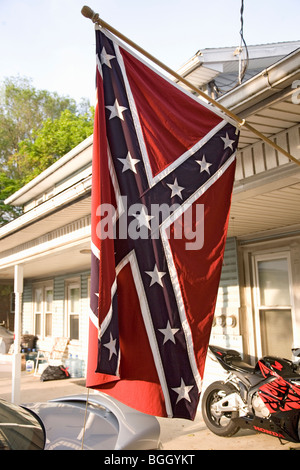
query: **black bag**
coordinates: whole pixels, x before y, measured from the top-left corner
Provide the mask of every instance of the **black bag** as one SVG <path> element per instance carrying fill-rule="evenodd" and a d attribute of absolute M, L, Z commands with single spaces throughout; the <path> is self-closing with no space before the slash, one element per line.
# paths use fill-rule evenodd
<path fill-rule="evenodd" d="M 40 380 L 42 381 L 59 380 L 69 378 L 70 376 L 67 370 L 62 366 L 64 365 L 57 366 L 53 366 L 49 365 L 43 372 L 41 375 Z"/>

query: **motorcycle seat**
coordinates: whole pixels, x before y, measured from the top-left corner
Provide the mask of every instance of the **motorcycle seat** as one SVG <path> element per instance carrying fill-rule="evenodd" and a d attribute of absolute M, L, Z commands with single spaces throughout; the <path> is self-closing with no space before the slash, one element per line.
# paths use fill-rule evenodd
<path fill-rule="evenodd" d="M 251 365 L 237 358 L 234 358 L 230 360 L 233 367 L 241 371 L 244 371 L 251 374 L 254 374 L 257 370 L 255 366 L 251 366 Z"/>

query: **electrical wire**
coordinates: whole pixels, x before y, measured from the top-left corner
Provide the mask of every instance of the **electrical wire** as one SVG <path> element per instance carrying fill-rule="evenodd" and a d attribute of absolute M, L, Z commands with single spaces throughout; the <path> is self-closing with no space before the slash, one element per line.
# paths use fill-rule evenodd
<path fill-rule="evenodd" d="M 232 87 L 225 89 L 217 85 L 213 79 L 212 84 L 212 88 L 218 97 L 225 93 L 230 91 L 235 88 L 241 84 L 245 76 L 249 63 L 249 57 L 248 48 L 244 38 L 244 0 L 241 0 L 240 17 L 240 32 L 239 30 L 240 38 L 240 46 L 236 50 L 239 55 L 239 67 L 238 78 L 231 81 L 226 85 Z"/>
<path fill-rule="evenodd" d="M 240 44 L 240 49 L 244 50 L 243 49 L 243 43 L 244 45 L 244 49 L 245 57 L 243 61 L 243 66 L 239 76 L 239 83 L 240 85 L 245 75 L 249 62 L 249 57 L 247 45 L 244 38 L 244 34 L 243 30 L 244 24 L 244 17 L 243 19 L 244 11 L 244 0 L 241 1 L 240 18 L 241 25 L 240 34 L 241 41 Z"/>

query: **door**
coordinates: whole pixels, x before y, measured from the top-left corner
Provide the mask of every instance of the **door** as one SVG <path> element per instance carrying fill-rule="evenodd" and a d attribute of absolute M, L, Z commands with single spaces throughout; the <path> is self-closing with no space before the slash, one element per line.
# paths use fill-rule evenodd
<path fill-rule="evenodd" d="M 255 257 L 255 267 L 256 287 L 255 292 L 256 308 L 255 316 L 258 356 L 273 355 L 291 359 L 291 351 L 293 344 L 293 318 L 291 280 L 289 256 L 288 253 L 283 254 L 258 256 Z"/>

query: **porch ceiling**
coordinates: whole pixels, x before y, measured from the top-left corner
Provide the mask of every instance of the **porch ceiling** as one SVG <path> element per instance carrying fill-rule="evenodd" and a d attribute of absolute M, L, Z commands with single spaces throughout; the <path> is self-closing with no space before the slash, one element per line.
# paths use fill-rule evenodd
<path fill-rule="evenodd" d="M 285 93 L 281 92 L 277 98 L 273 99 L 271 104 L 266 106 L 266 104 L 261 103 L 254 108 L 255 111 L 246 117 L 246 121 L 267 137 L 272 139 L 272 136 L 294 126 L 300 122 L 300 106 L 293 97 L 295 97 L 295 89 L 290 88 L 285 91 Z M 239 149 L 242 149 L 247 146 L 259 141 L 259 138 L 248 130 L 242 127 L 239 142 Z M 244 118 L 245 113 L 241 112 L 238 116 Z"/>
<path fill-rule="evenodd" d="M 266 143 L 258 149 L 257 143 L 262 141 L 242 127 L 239 143 L 239 152 L 236 159 L 242 158 L 241 153 L 247 154 L 255 170 L 255 165 L 260 161 L 262 166 L 266 165 L 268 155 L 273 152 L 272 169 L 254 174 L 247 178 L 236 180 L 233 194 L 228 235 L 240 237 L 277 229 L 293 230 L 296 226 L 300 227 L 300 167 L 290 161 L 284 156 L 276 152 Z M 277 139 L 277 143 L 288 151 L 296 158 L 300 159 L 300 131 L 298 127 L 300 120 L 300 106 L 293 98 L 294 89 L 290 88 L 277 94 L 275 98 L 266 100 L 241 113 L 246 118 L 247 122 L 271 139 Z M 288 131 L 293 128 L 292 139 L 294 140 L 289 141 Z"/>
<path fill-rule="evenodd" d="M 262 186 L 233 196 L 230 214 L 230 219 L 228 231 L 228 236 L 233 236 L 242 237 L 264 232 L 266 234 L 271 231 L 283 229 L 287 232 L 292 231 L 296 229 L 300 230 L 300 170 L 294 175 L 275 182 L 270 185 Z"/>
<path fill-rule="evenodd" d="M 28 279 L 33 278 L 46 279 L 52 277 L 74 272 L 79 272 L 91 269 L 90 268 L 90 239 L 86 239 L 70 246 L 63 247 L 59 249 L 50 251 L 33 259 L 26 261 L 22 264 L 24 271 L 24 278 Z M 14 279 L 14 266 L 10 266 L 0 270 L 0 279 Z"/>

